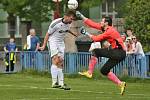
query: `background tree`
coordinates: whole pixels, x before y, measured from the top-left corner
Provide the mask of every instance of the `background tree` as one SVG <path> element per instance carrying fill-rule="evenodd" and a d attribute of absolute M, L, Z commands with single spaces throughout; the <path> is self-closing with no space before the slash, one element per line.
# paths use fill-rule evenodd
<path fill-rule="evenodd" d="M 122 9 L 123 7 L 122 12 L 124 12 L 123 18 L 124 16 L 125 20 L 125 28 L 129 28 L 128 27 L 132 28 L 136 36 L 138 36 L 144 47 L 145 52 L 146 51 L 150 50 L 149 43 L 150 45 L 150 4 L 149 0 L 127 0 L 126 3 L 123 4 Z"/>
<path fill-rule="evenodd" d="M 0 0 L 1 5 L 2 3 L 2 7 L 6 12 L 7 10 L 7 12 L 10 17 L 13 16 L 19 16 L 20 18 L 24 18 L 28 20 L 34 20 L 42 22 L 44 21 L 48 21 L 50 19 L 51 13 L 50 11 L 53 9 L 54 9 L 54 2 L 51 1 L 53 0 Z"/>
<path fill-rule="evenodd" d="M 43 22 L 51 20 L 51 10 L 55 10 L 56 8 L 56 3 L 51 0 L 0 0 L 0 4 L 4 5 L 3 6 L 3 9 L 8 12 L 9 16 L 19 16 L 20 18 L 24 18 L 28 20 L 33 20 Z M 76 0 L 79 2 L 79 5 L 78 9 L 87 9 L 87 8 L 100 5 L 100 3 L 103 1 L 101 0 L 96 0 L 96 3 L 95 0 Z M 62 10 L 60 10 L 61 12 L 61 16 L 64 12 L 63 8 L 65 4 L 65 7 L 67 7 L 67 4 L 68 0 L 62 0 L 60 3 L 60 8 L 58 8 Z"/>
<path fill-rule="evenodd" d="M 106 1 L 104 0 L 78 0 L 79 4 L 80 4 L 79 7 L 80 8 L 86 8 L 84 9 L 89 8 L 95 6 L 99 6 L 100 5 L 102 1 Z"/>

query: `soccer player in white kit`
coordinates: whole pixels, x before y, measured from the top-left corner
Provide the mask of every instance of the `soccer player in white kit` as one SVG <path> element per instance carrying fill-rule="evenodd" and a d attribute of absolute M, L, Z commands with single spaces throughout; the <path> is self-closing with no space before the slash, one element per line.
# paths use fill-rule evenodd
<path fill-rule="evenodd" d="M 64 56 L 65 45 L 64 40 L 65 34 L 69 32 L 69 33 L 74 34 L 68 29 L 70 29 L 70 25 L 75 18 L 76 18 L 75 11 L 71 10 L 69 10 L 64 16 L 63 18 L 59 18 L 54 20 L 50 25 L 48 31 L 45 36 L 43 45 L 41 45 L 43 46 L 39 48 L 42 50 L 44 50 L 48 40 L 49 49 L 52 61 L 51 69 L 52 83 L 52 87 L 54 88 L 58 88 L 66 90 L 67 90 L 71 89 L 65 85 L 64 82 L 63 68 L 63 64 Z"/>

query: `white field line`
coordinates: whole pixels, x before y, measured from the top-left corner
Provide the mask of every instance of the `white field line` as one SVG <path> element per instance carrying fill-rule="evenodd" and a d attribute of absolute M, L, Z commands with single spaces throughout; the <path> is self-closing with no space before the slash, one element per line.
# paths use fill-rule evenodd
<path fill-rule="evenodd" d="M 17 85 L 19 86 L 12 85 L 8 85 L 10 84 L 4 85 L 0 84 L 0 87 L 18 87 L 18 89 L 26 88 L 35 89 L 41 89 L 54 90 L 60 90 L 58 91 L 62 90 L 65 91 L 63 89 L 49 88 L 44 88 L 33 86 L 23 86 L 19 85 L 21 86 Z M 68 91 L 77 92 L 84 93 L 88 93 L 101 94 L 114 94 L 114 93 L 111 92 L 101 92 L 89 91 L 75 90 L 71 90 L 73 89 L 69 90 L 65 90 Z M 141 93 L 137 94 L 135 94 L 131 93 L 133 94 L 129 93 L 131 94 L 125 93 L 125 95 L 134 96 L 138 96 L 149 97 L 150 99 L 150 96 L 143 94 L 139 94 Z M 42 98 L 41 99 L 45 100 L 48 98 Z M 119 93 L 115 93 L 116 95 L 117 94 L 121 95 Z M 78 98 L 71 98 L 74 99 L 80 99 Z M 67 99 L 66 97 L 65 99 Z M 70 99 L 69 97 L 68 99 Z M 59 99 L 59 98 L 58 97 L 58 99 Z"/>
<path fill-rule="evenodd" d="M 67 90 L 70 91 L 84 93 L 88 93 L 101 94 L 112 94 L 112 92 L 106 92 L 108 93 L 104 92 L 101 92 L 89 91 L 75 90 Z M 136 96 L 147 96 L 144 94 L 129 94 L 125 93 L 125 95 Z M 42 89 L 47 89 L 52 90 L 53 89 L 57 90 L 57 89 L 53 88 L 39 88 Z M 120 95 L 119 93 L 115 93 L 115 94 L 119 94 Z M 58 89 L 58 91 L 59 90 L 61 89 Z M 113 94 L 114 94 L 114 93 L 113 92 Z M 150 96 L 149 95 L 149 97 L 150 97 Z"/>

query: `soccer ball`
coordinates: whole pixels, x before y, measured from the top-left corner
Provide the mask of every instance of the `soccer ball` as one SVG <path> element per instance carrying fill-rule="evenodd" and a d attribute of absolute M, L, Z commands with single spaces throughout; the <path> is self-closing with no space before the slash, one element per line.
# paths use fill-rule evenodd
<path fill-rule="evenodd" d="M 68 3 L 68 8 L 71 9 L 75 10 L 78 6 L 78 2 L 75 0 L 69 0 Z"/>

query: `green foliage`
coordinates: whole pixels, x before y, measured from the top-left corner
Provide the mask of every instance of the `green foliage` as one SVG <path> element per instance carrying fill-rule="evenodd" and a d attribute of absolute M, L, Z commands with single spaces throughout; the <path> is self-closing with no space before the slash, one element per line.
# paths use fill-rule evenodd
<path fill-rule="evenodd" d="M 26 5 L 27 1 L 28 0 L 0 0 L 0 2 L 3 6 L 3 9 L 7 11 L 9 13 L 17 14 L 20 10 L 21 11 L 22 8 Z"/>
<path fill-rule="evenodd" d="M 34 21 L 41 22 L 45 22 L 50 20 L 52 15 L 51 12 L 52 10 L 56 9 L 56 4 L 51 0 L 0 0 L 0 4 L 2 4 L 2 8 L 6 11 L 7 11 L 9 15 L 17 16 L 17 15 L 21 18 L 26 19 L 24 20 Z M 66 2 L 62 2 L 61 5 L 62 5 Z"/>
<path fill-rule="evenodd" d="M 150 50 L 149 43 L 150 45 L 150 4 L 149 0 L 127 0 L 127 1 L 123 6 L 124 15 L 125 19 L 125 27 L 128 28 L 128 27 L 132 28 L 136 36 L 140 38 L 139 39 L 145 47 L 144 46 L 145 50 L 146 51 Z"/>
<path fill-rule="evenodd" d="M 42 22 L 46 22 L 51 20 L 52 13 L 51 12 L 52 10 L 56 10 L 57 8 L 56 3 L 51 0 L 0 0 L 0 4 L 2 4 L 2 8 L 6 11 L 7 11 L 9 15 L 14 16 L 19 16 L 21 18 L 26 20 L 27 21 L 31 21 L 40 22 L 38 23 Z M 86 8 L 87 8 L 100 5 L 100 3 L 103 1 L 101 0 L 96 0 L 96 3 L 95 0 L 78 0 L 79 4 L 79 9 Z M 67 4 L 68 0 L 62 0 L 59 4 L 59 6 L 60 4 L 59 9 L 62 16 L 64 12 L 64 5 L 67 9 Z"/>
<path fill-rule="evenodd" d="M 80 5 L 79 6 L 79 7 L 84 8 L 89 8 L 95 6 L 99 6 L 100 5 L 102 1 L 105 1 L 103 0 L 78 0 Z"/>

